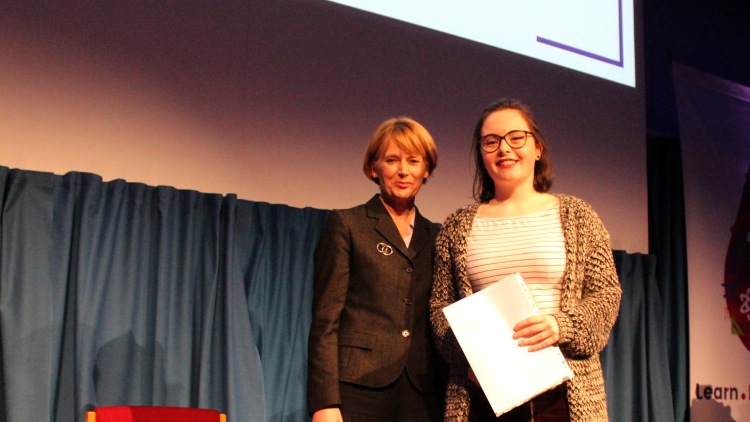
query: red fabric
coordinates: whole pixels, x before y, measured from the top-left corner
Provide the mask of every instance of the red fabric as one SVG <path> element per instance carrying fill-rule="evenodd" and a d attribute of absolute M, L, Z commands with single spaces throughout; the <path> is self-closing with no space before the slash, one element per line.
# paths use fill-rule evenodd
<path fill-rule="evenodd" d="M 112 407 L 101 407 L 95 409 L 96 417 L 96 422 L 220 422 L 220 413 L 214 410 L 172 407 L 146 406 L 114 406 Z"/>

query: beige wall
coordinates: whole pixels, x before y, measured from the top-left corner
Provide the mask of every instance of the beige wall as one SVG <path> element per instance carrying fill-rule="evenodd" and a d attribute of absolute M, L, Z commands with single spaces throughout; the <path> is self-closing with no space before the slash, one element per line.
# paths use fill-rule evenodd
<path fill-rule="evenodd" d="M 406 114 L 423 123 L 436 139 L 441 159 L 434 178 L 423 189 L 416 203 L 427 217 L 439 222 L 455 209 L 470 202 L 471 168 L 467 145 L 476 118 L 487 103 L 501 96 L 521 97 L 535 109 L 551 145 L 557 178 L 553 191 L 577 195 L 593 204 L 612 234 L 614 248 L 637 252 L 647 252 L 645 138 L 642 82 L 636 90 L 565 69 L 420 28 L 359 13 L 327 2 L 208 2 L 185 10 L 133 0 L 125 6 L 66 1 L 64 5 L 13 1 L 0 19 L 0 166 L 60 173 L 71 171 L 93 172 L 105 178 L 217 193 L 235 193 L 242 199 L 288 204 L 295 207 L 340 208 L 359 204 L 378 191 L 361 173 L 361 160 L 368 137 L 382 119 Z"/>

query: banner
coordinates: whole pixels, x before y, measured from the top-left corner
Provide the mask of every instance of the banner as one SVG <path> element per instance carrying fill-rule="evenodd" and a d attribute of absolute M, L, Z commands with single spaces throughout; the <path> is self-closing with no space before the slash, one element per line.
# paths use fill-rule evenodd
<path fill-rule="evenodd" d="M 675 63 L 673 73 L 678 110 L 684 175 L 689 295 L 691 421 L 723 421 L 750 422 L 750 177 L 750 88 L 721 79 Z"/>

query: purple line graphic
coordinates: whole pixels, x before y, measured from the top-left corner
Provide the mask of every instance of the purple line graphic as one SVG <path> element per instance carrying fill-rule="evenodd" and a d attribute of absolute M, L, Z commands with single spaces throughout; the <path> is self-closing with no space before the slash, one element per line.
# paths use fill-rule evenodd
<path fill-rule="evenodd" d="M 605 57 L 589 52 L 570 46 L 551 40 L 537 36 L 537 42 L 538 42 L 568 51 L 577 54 L 597 60 L 620 67 L 624 67 L 623 62 L 623 42 L 622 9 L 622 0 L 618 0 L 619 24 L 619 61 Z"/>

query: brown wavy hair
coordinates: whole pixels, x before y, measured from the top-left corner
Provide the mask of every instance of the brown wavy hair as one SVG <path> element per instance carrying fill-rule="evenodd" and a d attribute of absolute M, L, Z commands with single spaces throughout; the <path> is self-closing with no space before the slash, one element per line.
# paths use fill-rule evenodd
<path fill-rule="evenodd" d="M 535 162 L 533 186 L 536 191 L 542 193 L 546 192 L 551 188 L 553 181 L 553 176 L 549 149 L 542 133 L 529 107 L 518 100 L 504 98 L 494 102 L 485 108 L 474 130 L 472 142 L 472 155 L 475 160 L 475 173 L 473 187 L 473 194 L 475 199 L 483 203 L 489 202 L 495 195 L 495 187 L 494 182 L 484 166 L 480 141 L 482 128 L 487 117 L 494 112 L 508 109 L 517 110 L 524 119 L 533 135 L 534 141 L 541 151 L 541 158 Z"/>

